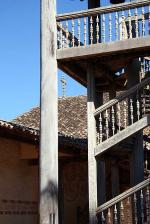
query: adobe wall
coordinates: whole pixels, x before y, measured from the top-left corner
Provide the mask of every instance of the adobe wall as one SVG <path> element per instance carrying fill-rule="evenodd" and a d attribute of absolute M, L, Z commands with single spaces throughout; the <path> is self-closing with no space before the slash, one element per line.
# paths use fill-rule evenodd
<path fill-rule="evenodd" d="M 88 223 L 88 172 L 87 161 L 75 161 L 73 162 L 69 162 L 63 165 L 63 179 L 64 201 L 64 224 L 83 224 Z M 79 209 L 81 211 L 80 218 L 78 213 Z"/>
<path fill-rule="evenodd" d="M 18 141 L 2 138 L 0 136 L 0 224 L 37 224 L 37 196 L 38 188 L 37 190 L 38 182 L 38 170 L 37 166 L 32 166 L 28 164 L 28 160 L 20 158 L 22 157 L 21 148 L 22 148 L 21 143 L 17 142 Z"/>

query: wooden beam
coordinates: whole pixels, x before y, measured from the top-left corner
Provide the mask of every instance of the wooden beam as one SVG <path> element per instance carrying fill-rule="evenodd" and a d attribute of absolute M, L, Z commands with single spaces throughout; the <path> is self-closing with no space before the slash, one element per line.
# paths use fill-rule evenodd
<path fill-rule="evenodd" d="M 93 58 L 97 56 L 97 57 L 101 57 L 119 54 L 126 53 L 126 54 L 135 53 L 140 53 L 141 55 L 144 54 L 145 50 L 147 52 L 150 48 L 150 37 L 148 36 L 145 37 L 137 38 L 122 40 L 114 42 L 108 43 L 102 43 L 90 45 L 86 47 L 84 46 L 73 48 L 68 48 L 61 50 L 57 50 L 57 59 L 60 60 L 68 60 L 73 59 L 71 60 L 84 59 Z"/>
<path fill-rule="evenodd" d="M 39 206 L 40 224 L 58 224 L 58 109 L 57 82 L 57 66 L 56 53 L 57 39 L 56 35 L 57 31 L 56 24 L 56 0 L 41 0 L 41 107 L 40 138 L 40 162 L 39 173 L 40 177 L 39 190 L 39 200 L 40 198 Z"/>
<path fill-rule="evenodd" d="M 150 115 L 148 115 L 146 116 L 133 124 L 134 125 L 129 126 L 125 129 L 121 131 L 115 135 L 111 137 L 105 141 L 103 142 L 95 148 L 95 156 L 99 156 L 107 150 L 124 140 L 131 136 L 132 135 L 143 129 L 149 125 L 150 125 Z"/>

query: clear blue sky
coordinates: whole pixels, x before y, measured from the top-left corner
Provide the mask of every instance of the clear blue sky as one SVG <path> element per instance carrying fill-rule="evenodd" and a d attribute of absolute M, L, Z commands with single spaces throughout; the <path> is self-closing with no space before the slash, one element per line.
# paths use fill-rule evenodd
<path fill-rule="evenodd" d="M 0 85 L 0 119 L 8 120 L 12 119 L 35 106 L 39 105 L 40 67 L 40 61 L 39 63 L 40 55 L 40 0 L 1 0 L 0 3 Z M 73 11 L 81 9 L 85 9 L 87 6 L 87 0 L 81 2 L 78 0 L 57 0 L 58 13 Z M 65 76 L 67 83 L 67 95 L 73 95 L 86 94 L 86 89 L 67 76 Z M 61 96 L 61 88 L 60 79 L 62 74 L 59 70 L 58 74 L 59 92 L 59 96 Z M 107 4 L 108 0 L 104 2 Z"/>

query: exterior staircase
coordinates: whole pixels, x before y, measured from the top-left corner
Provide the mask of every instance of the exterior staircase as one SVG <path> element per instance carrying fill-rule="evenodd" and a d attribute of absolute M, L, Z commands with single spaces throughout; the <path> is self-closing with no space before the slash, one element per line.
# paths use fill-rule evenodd
<path fill-rule="evenodd" d="M 134 135 L 145 128 L 150 125 L 150 114 L 149 110 L 150 96 L 149 91 L 150 79 L 149 77 L 144 79 L 141 83 L 134 86 L 128 90 L 124 92 L 115 98 L 106 103 L 95 110 L 94 115 L 96 120 L 99 125 L 97 125 L 97 131 L 96 140 L 97 144 L 95 148 L 95 156 L 97 159 L 109 151 L 114 149 L 118 144 L 126 140 L 130 139 L 132 145 L 134 141 Z M 98 223 L 106 223 L 110 224 L 113 223 L 117 224 L 118 223 L 140 223 L 150 223 L 150 179 L 148 175 L 146 180 L 113 198 L 100 206 L 96 209 L 96 213 L 98 218 Z M 146 174 L 148 171 L 146 163 Z"/>

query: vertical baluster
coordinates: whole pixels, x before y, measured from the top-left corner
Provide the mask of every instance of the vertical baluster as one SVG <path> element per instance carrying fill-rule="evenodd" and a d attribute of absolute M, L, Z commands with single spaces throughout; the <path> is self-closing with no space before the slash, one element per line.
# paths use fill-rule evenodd
<path fill-rule="evenodd" d="M 101 214 L 101 220 L 102 224 L 105 224 L 105 217 L 103 211 Z"/>
<path fill-rule="evenodd" d="M 107 224 L 111 224 L 111 213 L 110 208 L 108 208 L 107 219 L 108 217 L 107 222 Z"/>
<path fill-rule="evenodd" d="M 65 33 L 63 29 L 62 32 L 62 48 L 65 48 Z M 63 23 L 62 25 L 62 30 L 63 28 Z"/>
<path fill-rule="evenodd" d="M 135 192 L 133 197 L 134 209 L 134 218 L 135 224 L 139 223 L 138 222 L 137 213 L 137 199 L 136 194 Z"/>
<path fill-rule="evenodd" d="M 112 17 L 110 12 L 109 17 L 109 40 L 111 43 L 112 39 Z"/>
<path fill-rule="evenodd" d="M 64 48 L 63 47 L 63 36 L 62 27 L 62 23 L 60 21 L 60 49 Z"/>
<path fill-rule="evenodd" d="M 149 36 L 150 34 L 150 4 L 149 6 L 149 15 L 148 24 Z"/>
<path fill-rule="evenodd" d="M 108 140 L 109 135 L 109 131 L 108 122 L 108 113 L 107 108 L 105 114 L 105 118 L 106 132 L 106 137 Z"/>
<path fill-rule="evenodd" d="M 84 46 L 86 46 L 87 38 L 87 26 L 86 23 L 87 25 L 87 20 L 85 16 L 84 19 Z"/>
<path fill-rule="evenodd" d="M 144 11 L 144 7 L 142 7 L 142 36 L 145 36 L 145 18 Z"/>
<path fill-rule="evenodd" d="M 118 122 L 118 126 L 120 132 L 121 126 L 121 120 L 120 107 L 120 103 L 118 101 L 117 108 L 117 112 Z"/>
<path fill-rule="evenodd" d="M 96 144 L 98 145 L 100 142 L 99 131 L 97 131 L 96 134 Z"/>
<path fill-rule="evenodd" d="M 102 17 L 102 41 L 105 42 L 105 14 L 103 14 Z"/>
<path fill-rule="evenodd" d="M 93 42 L 93 19 L 91 15 L 90 20 L 90 43 L 92 46 Z"/>
<path fill-rule="evenodd" d="M 124 113 L 124 128 L 128 127 L 127 126 L 127 107 L 126 109 L 127 104 L 125 100 L 123 104 L 124 104 L 123 115 Z"/>
<path fill-rule="evenodd" d="M 102 132 L 102 116 L 100 112 L 99 121 L 99 125 L 100 139 L 100 144 L 102 141 L 102 135 L 103 137 Z"/>
<path fill-rule="evenodd" d="M 132 38 L 132 24 L 131 17 L 131 13 L 130 8 L 128 12 L 129 24 L 129 38 Z"/>
<path fill-rule="evenodd" d="M 99 42 L 99 16 L 97 14 L 96 21 L 96 38 L 98 44 Z"/>
<path fill-rule="evenodd" d="M 124 11 L 122 11 L 122 16 L 121 23 L 122 31 L 122 35 L 121 33 L 122 39 L 121 37 L 122 40 L 125 39 L 125 20 Z"/>
<path fill-rule="evenodd" d="M 118 12 L 116 12 L 115 17 L 115 32 L 116 40 L 119 40 L 118 29 L 118 23 L 119 25 L 118 20 Z"/>
<path fill-rule="evenodd" d="M 143 103 L 142 101 L 143 105 L 143 115 L 147 114 L 146 113 L 146 106 L 145 108 L 146 101 L 144 95 L 144 90 L 143 92 L 143 101 L 142 99 Z"/>
<path fill-rule="evenodd" d="M 150 195 L 149 186 L 147 186 L 146 193 L 146 215 L 147 223 L 149 224 L 150 222 Z"/>
<path fill-rule="evenodd" d="M 143 194 L 143 190 L 141 190 L 140 198 L 141 212 L 141 224 L 144 224 L 144 201 Z"/>
<path fill-rule="evenodd" d="M 112 132 L 114 136 L 115 133 L 115 120 L 114 111 L 114 107 L 112 105 L 112 111 L 111 109 L 112 115 Z"/>
<path fill-rule="evenodd" d="M 72 21 L 72 46 L 75 47 L 75 23 L 73 18 Z"/>
<path fill-rule="evenodd" d="M 137 120 L 141 119 L 140 118 L 140 105 L 138 97 L 138 93 L 137 95 L 137 103 L 136 101 L 137 109 Z"/>
<path fill-rule="evenodd" d="M 68 49 L 69 45 L 69 37 L 68 39 L 69 35 L 68 26 L 68 21 L 66 21 L 66 46 Z"/>
<path fill-rule="evenodd" d="M 118 223 L 118 219 L 117 214 L 118 216 L 117 211 L 117 207 L 115 203 L 114 210 L 114 224 L 117 224 Z"/>
<path fill-rule="evenodd" d="M 80 46 L 80 18 L 78 18 L 78 46 Z"/>
<path fill-rule="evenodd" d="M 134 100 L 130 99 L 130 116 L 131 124 L 133 124 L 133 101 Z"/>
<path fill-rule="evenodd" d="M 123 202 L 121 200 L 120 207 L 120 219 L 121 223 L 124 222 L 124 209 Z"/>
<path fill-rule="evenodd" d="M 139 30 L 138 25 L 138 9 L 136 7 L 135 12 L 135 27 L 136 35 L 136 39 L 138 36 L 138 28 Z"/>

